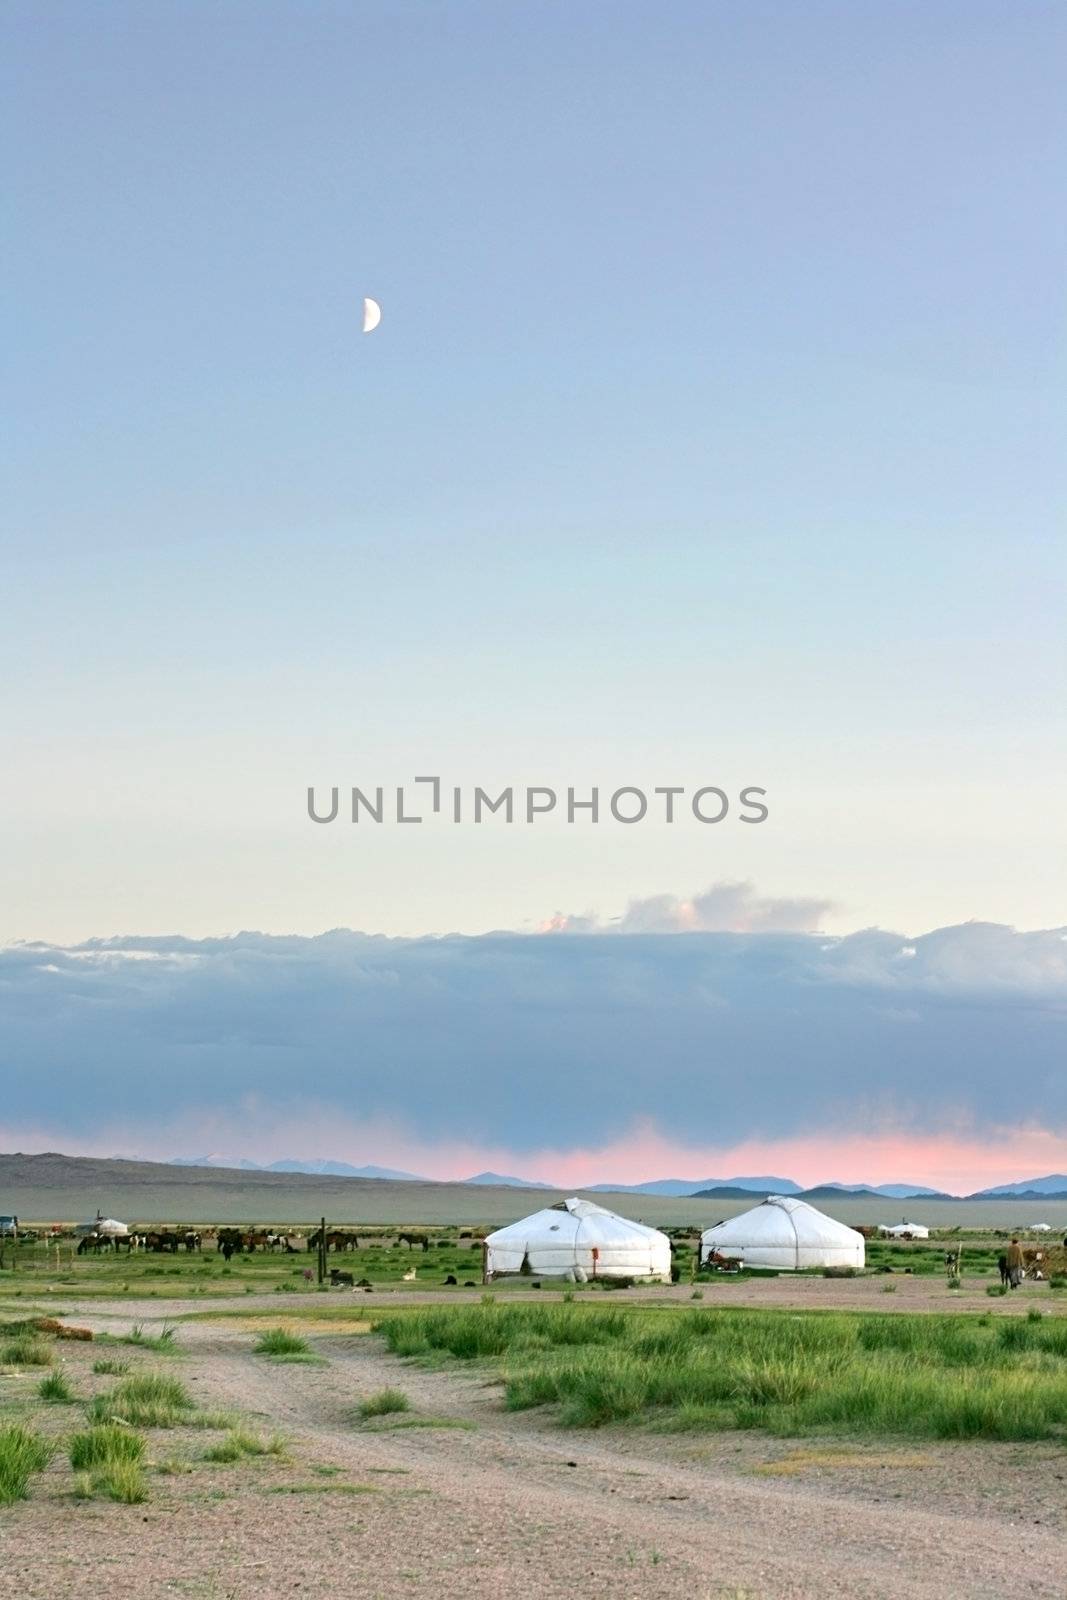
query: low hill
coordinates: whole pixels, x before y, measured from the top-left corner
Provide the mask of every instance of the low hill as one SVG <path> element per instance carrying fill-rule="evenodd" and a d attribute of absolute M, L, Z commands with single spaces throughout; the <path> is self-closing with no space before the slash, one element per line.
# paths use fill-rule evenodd
<path fill-rule="evenodd" d="M 0 1214 L 16 1214 L 25 1222 L 78 1222 L 100 1211 L 131 1223 L 313 1223 L 324 1215 L 334 1223 L 500 1225 L 576 1192 L 573 1187 L 535 1192 L 495 1186 L 172 1165 L 168 1163 L 50 1154 L 0 1154 Z M 595 1199 L 621 1214 L 652 1225 L 705 1227 L 749 1208 L 761 1197 L 747 1189 L 733 1193 L 683 1197 L 598 1192 Z M 1003 1197 L 979 1201 L 927 1199 L 915 1219 L 933 1227 L 1024 1227 L 1037 1218 L 1034 1200 Z M 845 1223 L 899 1222 L 900 1200 L 831 1190 L 819 1207 Z M 1058 1229 L 1067 1226 L 1067 1201 L 1041 1196 L 1040 1219 Z"/>

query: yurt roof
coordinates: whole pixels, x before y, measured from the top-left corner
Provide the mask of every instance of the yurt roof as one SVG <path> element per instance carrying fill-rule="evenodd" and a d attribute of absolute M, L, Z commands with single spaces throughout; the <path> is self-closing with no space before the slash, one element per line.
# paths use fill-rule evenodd
<path fill-rule="evenodd" d="M 749 1210 L 705 1231 L 705 1237 L 712 1234 L 716 1241 L 728 1244 L 743 1243 L 754 1245 L 773 1242 L 785 1238 L 794 1239 L 806 1245 L 853 1243 L 862 1237 L 854 1230 L 821 1212 L 809 1203 L 792 1196 L 768 1196 L 764 1201 Z"/>
<path fill-rule="evenodd" d="M 573 1239 L 581 1229 L 588 1237 L 609 1242 L 613 1239 L 631 1238 L 635 1235 L 661 1240 L 666 1237 L 657 1230 L 618 1215 L 590 1201 L 573 1196 L 554 1206 L 548 1207 L 495 1231 L 487 1236 L 487 1243 L 499 1242 L 516 1235 L 531 1238 L 557 1232 L 562 1238 Z"/>

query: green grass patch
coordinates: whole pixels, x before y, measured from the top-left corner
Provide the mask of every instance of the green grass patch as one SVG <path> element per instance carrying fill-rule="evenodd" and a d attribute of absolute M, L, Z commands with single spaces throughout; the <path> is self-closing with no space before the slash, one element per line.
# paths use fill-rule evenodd
<path fill-rule="evenodd" d="M 177 1331 L 173 1326 L 164 1325 L 158 1334 L 147 1334 L 141 1324 L 135 1324 L 128 1335 L 120 1337 L 118 1342 L 164 1354 L 177 1353 Z"/>
<path fill-rule="evenodd" d="M 368 1397 L 358 1405 L 358 1412 L 361 1418 L 366 1419 L 409 1411 L 410 1402 L 406 1394 L 399 1390 L 391 1388 L 386 1388 Z"/>
<path fill-rule="evenodd" d="M 129 1363 L 125 1361 L 104 1358 L 94 1361 L 92 1368 L 92 1372 L 97 1375 L 120 1376 L 126 1373 L 129 1369 Z"/>
<path fill-rule="evenodd" d="M 141 1463 L 145 1450 L 145 1441 L 142 1436 L 128 1428 L 113 1424 L 95 1425 L 73 1436 L 69 1444 L 69 1459 L 73 1470 L 90 1472 L 121 1462 Z"/>
<path fill-rule="evenodd" d="M 38 1394 L 41 1399 L 47 1402 L 65 1404 L 73 1403 L 76 1397 L 67 1380 L 61 1373 L 51 1372 L 43 1378 L 38 1386 Z"/>
<path fill-rule="evenodd" d="M 296 1357 L 306 1358 L 312 1356 L 311 1348 L 305 1339 L 281 1327 L 265 1329 L 259 1336 L 254 1347 L 255 1353 L 277 1358 L 281 1357 L 289 1359 Z"/>
<path fill-rule="evenodd" d="M 52 1457 L 54 1447 L 51 1442 L 24 1427 L 15 1425 L 0 1428 L 0 1504 L 10 1504 L 25 1498 L 30 1478 L 44 1469 Z"/>
<path fill-rule="evenodd" d="M 219 1464 L 232 1464 L 249 1457 L 271 1456 L 284 1459 L 286 1452 L 285 1442 L 277 1434 L 266 1440 L 244 1430 L 233 1429 L 220 1441 L 204 1452 L 203 1460 Z"/>
<path fill-rule="evenodd" d="M 177 1379 L 161 1374 L 141 1374 L 123 1380 L 108 1394 L 96 1397 L 89 1407 L 90 1420 L 97 1422 L 116 1420 L 135 1426 L 167 1428 L 187 1423 L 194 1408 L 194 1402 L 183 1385 Z"/>
<path fill-rule="evenodd" d="M 44 1339 L 27 1334 L 20 1334 L 14 1338 L 7 1341 L 0 1349 L 0 1364 L 10 1366 L 50 1366 L 53 1361 L 53 1349 Z"/>
<path fill-rule="evenodd" d="M 975 1317 L 962 1314 L 896 1315 L 656 1308 L 620 1310 L 591 1306 L 489 1305 L 431 1308 L 392 1314 L 378 1325 L 392 1351 L 431 1362 L 444 1352 L 457 1359 L 490 1361 L 504 1377 L 506 1407 L 512 1411 L 550 1405 L 565 1427 L 641 1422 L 675 1430 L 741 1428 L 794 1436 L 811 1431 L 934 1438 L 1048 1439 L 1067 1436 L 1067 1320 Z"/>
<path fill-rule="evenodd" d="M 117 1502 L 128 1504 L 140 1504 L 148 1499 L 148 1489 L 143 1469 L 138 1461 L 114 1461 L 90 1476 L 91 1486 L 94 1493 Z"/>

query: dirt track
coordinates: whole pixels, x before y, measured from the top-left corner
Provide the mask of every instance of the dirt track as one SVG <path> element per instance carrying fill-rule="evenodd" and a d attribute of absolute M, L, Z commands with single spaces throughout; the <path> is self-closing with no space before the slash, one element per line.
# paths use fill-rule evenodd
<path fill-rule="evenodd" d="M 183 1477 L 152 1476 L 152 1500 L 142 1507 L 73 1501 L 63 1466 L 51 1467 L 28 1503 L 0 1512 L 0 1596 L 43 1600 L 178 1594 L 214 1600 L 266 1600 L 303 1593 L 328 1597 L 475 1596 L 482 1600 L 554 1600 L 579 1595 L 658 1600 L 942 1600 L 951 1597 L 1064 1596 L 1067 1459 L 1061 1446 L 888 1446 L 778 1441 L 752 1434 L 665 1436 L 639 1430 L 563 1433 L 535 1414 L 505 1415 L 483 1371 L 426 1371 L 400 1363 L 368 1335 L 314 1337 L 326 1365 L 274 1364 L 252 1354 L 251 1323 L 204 1321 L 182 1325 L 180 1374 L 201 1405 L 242 1411 L 263 1431 L 279 1428 L 289 1439 L 292 1462 L 196 1467 Z M 361 1425 L 353 1416 L 360 1398 L 388 1385 L 405 1390 L 415 1417 L 474 1427 L 411 1427 L 403 1417 Z M 203 1453 L 205 1435 L 154 1434 L 152 1457 Z M 64 1349 L 68 1372 L 85 1393 L 94 1346 Z M 121 1328 L 98 1304 L 70 1308 L 74 1320 Z M 131 1351 L 137 1367 L 159 1367 L 159 1357 Z"/>

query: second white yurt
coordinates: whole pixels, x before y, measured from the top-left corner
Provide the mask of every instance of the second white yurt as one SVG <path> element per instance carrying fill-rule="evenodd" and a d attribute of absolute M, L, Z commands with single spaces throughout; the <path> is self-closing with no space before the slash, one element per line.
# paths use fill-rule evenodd
<path fill-rule="evenodd" d="M 596 1278 L 621 1278 L 670 1279 L 671 1261 L 670 1241 L 662 1232 L 619 1216 L 590 1201 L 573 1197 L 487 1235 L 485 1242 L 484 1270 L 486 1279 L 525 1271 L 538 1276 L 567 1277 L 581 1281 Z"/>
<path fill-rule="evenodd" d="M 704 1232 L 701 1239 L 701 1262 L 706 1262 L 713 1254 L 748 1266 L 791 1270 L 826 1267 L 864 1267 L 865 1257 L 864 1238 L 860 1233 L 823 1214 L 807 1202 L 791 1197 L 771 1196 L 757 1206 Z"/>
<path fill-rule="evenodd" d="M 890 1225 L 880 1225 L 878 1231 L 883 1237 L 902 1239 L 929 1239 L 929 1228 L 923 1225 L 904 1220 L 900 1224 Z"/>

